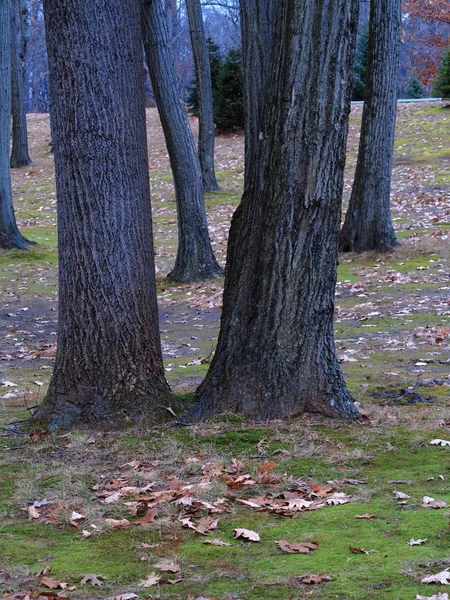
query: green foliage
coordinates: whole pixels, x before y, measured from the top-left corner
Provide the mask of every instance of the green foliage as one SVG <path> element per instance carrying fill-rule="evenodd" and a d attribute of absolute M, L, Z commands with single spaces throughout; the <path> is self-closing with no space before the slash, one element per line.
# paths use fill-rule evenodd
<path fill-rule="evenodd" d="M 213 98 L 214 122 L 219 131 L 226 131 L 244 128 L 243 82 L 242 59 L 240 50 L 232 49 L 224 56 L 220 55 L 219 47 L 208 37 L 208 44 L 210 59 L 211 75 Z M 187 99 L 190 114 L 198 116 L 198 92 L 196 83 L 194 80 Z"/>
<path fill-rule="evenodd" d="M 418 75 L 415 71 L 412 71 L 408 82 L 406 88 L 406 94 L 408 99 L 419 99 L 425 97 L 425 91 L 421 83 L 420 79 Z"/>
<path fill-rule="evenodd" d="M 435 97 L 440 97 L 444 99 L 450 99 L 450 47 L 444 55 L 440 67 L 437 78 L 435 82 L 433 87 L 432 94 Z"/>
<path fill-rule="evenodd" d="M 354 64 L 352 100 L 356 101 L 360 101 L 364 100 L 367 74 L 368 60 L 369 30 L 366 27 L 358 38 Z"/>

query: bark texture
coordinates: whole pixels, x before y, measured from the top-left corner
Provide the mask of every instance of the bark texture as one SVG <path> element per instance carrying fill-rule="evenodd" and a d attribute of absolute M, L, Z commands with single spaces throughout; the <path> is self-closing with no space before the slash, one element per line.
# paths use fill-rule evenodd
<path fill-rule="evenodd" d="M 360 139 L 355 177 L 350 201 L 340 239 L 340 250 L 344 252 L 388 251 L 398 244 L 392 224 L 390 210 L 390 193 L 396 117 L 398 76 L 401 35 L 401 0 L 372 0 L 370 11 L 368 69 Z"/>
<path fill-rule="evenodd" d="M 186 6 L 189 23 L 190 35 L 193 53 L 198 95 L 199 128 L 198 151 L 202 174 L 204 191 L 218 191 L 219 187 L 215 176 L 214 157 L 214 144 L 215 140 L 213 98 L 209 55 L 204 26 L 200 0 L 186 0 Z"/>
<path fill-rule="evenodd" d="M 178 82 L 175 74 L 163 0 L 143 0 L 143 35 L 148 67 L 164 133 L 174 179 L 178 221 L 178 251 L 174 268 L 168 277 L 174 281 L 183 282 L 212 279 L 224 274 L 215 258 L 209 236 L 204 199 L 201 171 L 193 137 L 186 114 L 178 92 Z"/>
<path fill-rule="evenodd" d="M 30 165 L 31 161 L 29 154 L 28 143 L 27 124 L 24 93 L 23 72 L 20 61 L 19 48 L 15 23 L 15 18 L 13 14 L 11 21 L 11 41 L 12 45 L 11 52 L 12 65 L 11 72 L 12 104 L 11 110 L 12 114 L 12 146 L 10 162 L 11 168 L 17 168 Z"/>
<path fill-rule="evenodd" d="M 13 206 L 10 165 L 11 104 L 11 79 L 12 17 L 11 4 L 9 0 L 0 0 L 0 248 L 6 249 L 11 248 L 18 248 L 27 249 L 30 243 L 20 234 L 16 223 Z"/>
<path fill-rule="evenodd" d="M 76 427 L 114 428 L 137 422 L 154 423 L 171 417 L 166 407 L 178 408 L 163 375 L 155 286 L 150 195 L 148 172 L 139 0 L 44 0 L 52 99 L 51 116 L 54 145 L 58 209 L 59 279 L 59 324 L 56 362 L 48 393 L 34 420 L 50 429 Z"/>
<path fill-rule="evenodd" d="M 307 411 L 350 419 L 358 418 L 359 414 L 347 390 L 337 361 L 333 335 L 334 289 L 336 280 L 338 239 L 355 36 L 358 8 L 358 0 L 280 0 L 275 11 L 272 58 L 262 65 L 269 73 L 265 96 L 260 102 L 258 142 L 250 140 L 255 153 L 251 160 L 252 168 L 246 175 L 243 199 L 233 218 L 229 244 L 222 320 L 217 349 L 209 371 L 197 394 L 199 402 L 185 418 L 186 422 L 222 412 L 238 412 L 254 419 L 292 417 Z M 241 0 L 241 7 L 251 15 L 256 6 L 253 0 Z M 245 69 L 255 69 L 249 50 L 245 55 Z M 243 36 L 254 36 L 253 28 L 245 28 Z M 249 134 L 255 135 L 252 121 L 248 119 Z M 247 40 L 248 47 L 258 47 Z"/>

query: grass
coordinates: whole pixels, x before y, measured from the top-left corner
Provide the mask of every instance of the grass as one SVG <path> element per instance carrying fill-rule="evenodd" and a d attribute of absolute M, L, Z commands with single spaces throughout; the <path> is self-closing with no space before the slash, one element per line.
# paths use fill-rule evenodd
<path fill-rule="evenodd" d="M 52 576 L 73 586 L 71 599 L 102 599 L 130 591 L 142 598 L 243 600 L 352 599 L 404 600 L 437 593 L 437 587 L 420 584 L 420 577 L 449 567 L 449 507 L 436 510 L 420 506 L 425 495 L 450 504 L 449 448 L 429 445 L 432 438 L 450 440 L 449 417 L 450 383 L 447 361 L 450 347 L 448 298 L 450 263 L 448 237 L 449 159 L 445 109 L 420 105 L 399 105 L 397 160 L 393 180 L 393 215 L 402 245 L 391 253 L 341 256 L 337 284 L 336 345 L 349 389 L 367 415 L 368 425 L 341 423 L 313 415 L 267 423 L 251 423 L 236 415 L 224 415 L 192 428 L 161 428 L 112 434 L 74 431 L 67 435 L 50 435 L 34 443 L 9 424 L 28 417 L 28 407 L 42 400 L 50 378 L 56 329 L 57 253 L 52 157 L 47 154 L 48 117 L 30 115 L 30 136 L 34 165 L 13 173 L 17 217 L 25 235 L 39 243 L 29 251 L 0 252 L 0 334 L 5 341 L 0 352 L 0 381 L 16 384 L 0 390 L 0 470 L 0 595 L 8 590 L 44 589 L 35 573 L 49 564 Z M 196 386 L 205 374 L 217 339 L 220 314 L 222 281 L 191 285 L 170 284 L 164 279 L 175 258 L 177 242 L 172 179 L 156 113 L 149 111 L 150 158 L 161 334 L 167 379 L 189 406 Z M 104 519 L 136 519 L 147 511 L 141 502 L 134 517 L 124 501 L 135 501 L 133 495 L 107 505 L 96 494 L 121 477 L 132 487 L 154 483 L 152 490 L 180 489 L 209 503 L 225 497 L 231 512 L 220 514 L 217 529 L 210 534 L 233 545 L 221 547 L 203 544 L 205 537 L 182 527 L 177 518 L 182 509 L 172 501 L 161 502 L 155 524 L 114 529 Z M 225 260 L 228 224 L 243 187 L 243 138 L 217 138 L 220 192 L 207 195 L 206 203 L 215 251 L 220 260 Z M 332 485 L 336 491 L 352 495 L 350 503 L 301 512 L 294 519 L 245 507 L 235 500 L 265 495 L 275 497 L 305 482 Z M 144 588 L 138 583 L 158 568 L 152 566 L 163 558 L 177 561 L 181 569 L 181 582 Z M 244 489 L 229 489 L 220 475 L 236 466 L 238 460 L 256 484 Z M 355 158 L 361 107 L 355 107 L 351 120 L 346 191 L 348 195 Z M 309 555 L 282 553 L 275 541 L 317 541 L 318 549 Z M 282 481 L 264 485 L 258 481 L 258 465 L 275 460 L 274 476 Z M 259 544 L 232 539 L 237 526 L 255 530 L 262 536 Z M 299 582 L 299 576 L 309 573 L 332 575 L 332 581 L 311 587 Z M 79 584 L 85 572 L 105 576 L 102 588 Z M 37 519 L 28 518 L 29 504 L 46 499 L 50 504 Z M 70 523 L 73 510 L 87 516 L 78 527 Z M 397 489 L 411 496 L 402 505 L 393 496 Z M 409 539 L 428 539 L 423 546 L 408 546 Z M 403 389 L 419 402 L 408 405 Z M 369 554 L 354 554 L 349 547 L 365 549 Z M 354 518 L 365 513 L 377 516 L 372 520 Z M 143 468 L 125 466 L 139 460 Z M 192 519 L 207 515 L 200 509 Z M 432 335 L 441 327 L 439 341 Z M 83 528 L 93 535 L 83 537 Z"/>

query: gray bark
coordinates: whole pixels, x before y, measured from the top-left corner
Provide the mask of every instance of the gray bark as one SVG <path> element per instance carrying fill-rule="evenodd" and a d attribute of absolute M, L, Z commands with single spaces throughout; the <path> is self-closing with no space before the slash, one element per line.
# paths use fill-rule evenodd
<path fill-rule="evenodd" d="M 186 6 L 189 23 L 190 34 L 193 53 L 198 96 L 199 129 L 198 142 L 198 152 L 202 174 L 204 191 L 218 191 L 219 187 L 216 179 L 214 163 L 214 145 L 215 141 L 214 118 L 212 87 L 209 54 L 204 27 L 202 11 L 200 0 L 186 0 Z"/>
<path fill-rule="evenodd" d="M 359 0 L 280 0 L 276 8 L 272 58 L 262 64 L 269 74 L 264 98 L 260 102 L 258 142 L 251 140 L 255 153 L 246 177 L 242 201 L 233 218 L 228 249 L 223 313 L 217 349 L 209 371 L 197 394 L 200 403 L 184 418 L 186 422 L 222 412 L 239 412 L 253 419 L 292 417 L 307 411 L 349 419 L 358 418 L 359 414 L 346 388 L 336 355 L 333 334 L 334 291 L 337 267 L 337 252 L 355 37 Z M 253 0 L 241 0 L 242 8 L 251 16 L 255 7 Z M 255 69 L 251 52 L 245 52 L 245 69 Z M 254 30 L 246 27 L 244 36 L 253 36 Z"/>
<path fill-rule="evenodd" d="M 388 251 L 398 243 L 391 220 L 390 205 L 390 195 L 397 101 L 397 94 L 401 31 L 401 0 L 372 0 L 370 14 L 368 70 L 357 164 L 351 197 L 340 239 L 340 250 L 345 252 Z"/>
<path fill-rule="evenodd" d="M 19 51 L 22 85 L 23 90 L 28 90 L 28 47 L 30 38 L 31 24 L 31 0 L 19 0 L 20 12 L 20 20 L 21 24 L 20 31 L 20 40 Z M 27 106 L 26 97 L 25 99 L 25 106 Z"/>
<path fill-rule="evenodd" d="M 23 72 L 21 66 L 19 52 L 19 47 L 15 23 L 15 16 L 13 15 L 11 21 L 11 44 L 12 42 L 11 55 L 12 62 L 11 73 L 12 103 L 11 111 L 12 113 L 12 146 L 10 162 L 11 168 L 20 168 L 31 164 L 31 159 L 29 155 L 28 142 L 27 123 L 24 96 L 25 88 L 23 82 Z"/>
<path fill-rule="evenodd" d="M 11 66 L 12 30 L 11 26 L 12 18 L 11 3 L 7 0 L 0 0 L 0 248 L 6 249 L 11 248 L 17 248 L 28 249 L 29 243 L 20 233 L 17 227 L 14 213 L 11 183 L 10 160 L 11 110 Z"/>
<path fill-rule="evenodd" d="M 168 277 L 173 280 L 183 282 L 212 279 L 224 273 L 214 257 L 209 237 L 204 200 L 202 177 L 193 137 L 178 91 L 178 85 L 173 64 L 163 2 L 162 0 L 143 0 L 143 35 L 148 67 L 164 133 L 174 179 L 178 220 L 178 251 L 174 268 Z"/>
<path fill-rule="evenodd" d="M 59 318 L 56 362 L 48 393 L 33 422 L 50 429 L 75 427 L 116 428 L 137 422 L 153 423 L 171 418 L 167 408 L 177 406 L 165 379 L 161 355 L 155 285 L 150 195 L 148 169 L 139 0 L 44 0 L 51 85 L 51 116 L 55 158 L 58 212 L 59 278 Z"/>

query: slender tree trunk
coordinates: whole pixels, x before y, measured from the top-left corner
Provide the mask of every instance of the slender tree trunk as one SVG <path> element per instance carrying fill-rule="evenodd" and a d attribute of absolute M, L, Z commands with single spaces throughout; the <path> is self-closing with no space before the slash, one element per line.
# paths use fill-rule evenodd
<path fill-rule="evenodd" d="M 143 35 L 148 67 L 165 137 L 174 179 L 178 219 L 178 250 L 175 266 L 169 276 L 172 280 L 182 282 L 212 279 L 224 273 L 214 256 L 209 237 L 204 200 L 201 171 L 192 133 L 178 93 L 178 84 L 175 73 L 165 17 L 163 0 L 143 0 Z"/>
<path fill-rule="evenodd" d="M 17 34 L 15 24 L 15 16 L 13 15 L 11 21 L 11 56 L 12 60 L 11 75 L 12 101 L 12 148 L 10 162 L 11 169 L 31 165 L 31 159 L 29 155 L 28 144 L 27 123 L 24 98 L 23 75 L 20 62 Z"/>
<path fill-rule="evenodd" d="M 368 70 L 360 140 L 355 178 L 350 201 L 340 239 L 340 250 L 345 252 L 388 251 L 398 243 L 392 224 L 390 210 L 390 195 L 397 101 L 397 94 L 401 30 L 401 0 L 372 0 L 370 14 Z"/>
<path fill-rule="evenodd" d="M 50 429 L 75 427 L 114 428 L 137 422 L 155 423 L 171 417 L 167 407 L 176 408 L 176 402 L 165 380 L 161 355 L 155 285 L 150 195 L 148 170 L 139 2 L 134 0 L 44 0 L 51 87 L 51 117 L 55 148 L 55 165 L 58 207 L 59 281 L 59 320 L 56 362 L 48 393 L 35 418 L 35 422 Z"/>
<path fill-rule="evenodd" d="M 218 191 L 219 187 L 216 179 L 214 163 L 214 145 L 215 139 L 214 122 L 213 99 L 209 54 L 204 27 L 200 0 L 186 0 L 186 6 L 189 23 L 190 34 L 193 53 L 198 95 L 199 129 L 198 151 L 202 173 L 204 191 Z"/>
<path fill-rule="evenodd" d="M 260 120 L 265 100 L 269 76 L 270 60 L 274 32 L 275 0 L 250 0 L 240 3 L 240 15 L 243 63 L 249 67 L 244 69 L 244 85 L 245 129 L 245 167 L 247 173 L 252 170 L 251 159 L 255 157 L 259 141 L 259 135 L 262 130 Z M 247 34 L 251 31 L 251 35 Z"/>
<path fill-rule="evenodd" d="M 12 195 L 10 165 L 11 103 L 11 54 L 12 42 L 11 27 L 12 17 L 11 4 L 9 0 L 0 0 L 0 249 L 15 248 L 28 249 L 29 243 L 20 233 L 17 227 L 14 212 Z"/>
<path fill-rule="evenodd" d="M 243 199 L 233 218 L 228 251 L 223 313 L 217 349 L 209 371 L 197 394 L 200 403 L 186 416 L 186 421 L 203 418 L 215 413 L 236 412 L 258 419 L 293 417 L 305 411 L 350 419 L 358 418 L 359 414 L 346 388 L 337 360 L 333 336 L 334 291 L 336 279 L 338 239 L 355 36 L 359 0 L 280 0 L 277 7 L 271 58 L 263 66 L 270 72 L 260 111 L 258 143 L 252 140 L 255 154 L 251 161 L 252 169 L 246 175 Z M 255 69 L 250 52 L 245 52 L 245 69 Z M 252 15 L 253 0 L 241 0 L 241 6 Z M 245 28 L 244 36 L 254 36 L 253 28 Z"/>
<path fill-rule="evenodd" d="M 31 24 L 31 0 L 19 0 L 20 8 L 21 29 L 20 44 L 20 49 L 19 53 L 22 84 L 22 89 L 24 90 L 25 102 L 25 107 L 27 110 L 28 88 L 29 83 L 28 78 L 28 47 L 30 38 Z"/>

